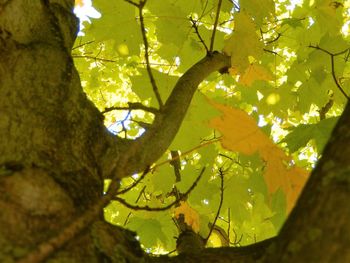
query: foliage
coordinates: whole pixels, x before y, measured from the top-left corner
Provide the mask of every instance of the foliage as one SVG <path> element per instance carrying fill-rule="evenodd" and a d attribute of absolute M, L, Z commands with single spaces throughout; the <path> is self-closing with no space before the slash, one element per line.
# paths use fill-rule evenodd
<path fill-rule="evenodd" d="M 292 208 L 308 174 L 321 152 L 350 92 L 349 39 L 349 13 L 350 1 L 310 0 L 301 1 L 197 0 L 148 0 L 142 11 L 142 18 L 138 9 L 131 0 L 118 0 L 114 1 L 94 0 L 93 5 L 103 16 L 99 19 L 93 19 L 92 23 L 85 22 L 82 36 L 77 41 L 72 53 L 86 93 L 105 114 L 106 125 L 118 136 L 132 138 L 139 136 L 153 119 L 160 98 L 165 101 L 180 76 L 193 64 L 212 50 L 223 51 L 231 57 L 232 68 L 228 70 L 229 74 L 215 73 L 201 83 L 185 119 L 174 141 L 162 158 L 138 184 L 121 196 L 133 209 L 126 207 L 115 201 L 105 209 L 106 218 L 111 222 L 137 231 L 142 244 L 151 252 L 173 251 L 175 247 L 175 237 L 178 229 L 173 219 L 183 213 L 186 220 L 205 238 L 209 232 L 220 235 L 220 231 L 210 231 L 213 223 L 224 232 L 231 245 L 239 246 L 255 242 L 276 235 L 288 212 Z M 169 204 L 189 189 L 204 166 L 206 168 L 199 182 L 194 187 L 181 209 L 158 211 L 139 208 L 144 206 L 160 208 Z M 139 179 L 141 174 L 122 180 L 122 187 L 126 188 Z M 220 238 L 210 244 L 217 246 L 224 245 Z M 159 91 L 159 98 L 154 91 L 155 85 Z"/>

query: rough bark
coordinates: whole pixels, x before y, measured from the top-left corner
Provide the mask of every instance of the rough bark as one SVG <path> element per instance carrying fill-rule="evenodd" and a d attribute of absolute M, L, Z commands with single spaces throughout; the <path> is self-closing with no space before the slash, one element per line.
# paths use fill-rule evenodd
<path fill-rule="evenodd" d="M 51 1 L 45 0 L 0 0 L 0 121 L 0 212 L 0 242 L 0 262 L 14 262 L 39 247 L 39 253 L 20 262 L 38 262 L 44 260 L 48 262 L 158 262 L 255 262 L 260 259 L 269 262 L 350 262 L 349 242 L 350 232 L 350 206 L 346 203 L 350 195 L 349 165 L 350 147 L 343 147 L 350 143 L 350 109 L 348 105 L 335 131 L 321 161 L 313 173 L 295 209 L 277 239 L 267 241 L 244 248 L 206 249 L 196 254 L 184 254 L 171 258 L 166 257 L 152 258 L 145 255 L 131 232 L 103 222 L 102 213 L 94 204 L 103 202 L 102 189 L 104 177 L 120 178 L 144 169 L 155 161 L 167 148 L 178 131 L 198 84 L 212 72 L 229 66 L 230 59 L 225 55 L 214 53 L 197 63 L 181 77 L 161 111 L 157 114 L 151 127 L 136 141 L 121 140 L 109 133 L 104 126 L 102 115 L 86 97 L 82 90 L 70 53 L 77 31 L 77 22 L 72 12 L 74 1 L 62 0 Z M 67 226 L 76 221 L 80 218 L 79 232 L 71 231 Z M 85 211 L 90 211 L 94 222 L 83 217 Z M 59 237 L 51 243 L 45 242 L 53 237 Z"/>
<path fill-rule="evenodd" d="M 0 211 L 7 211 L 0 214 L 0 262 L 9 262 L 24 255 L 41 242 L 59 233 L 63 227 L 98 200 L 102 193 L 103 180 L 98 162 L 108 144 L 108 138 L 101 113 L 87 99 L 81 88 L 78 74 L 74 66 L 70 53 L 77 31 L 77 21 L 72 12 L 73 1 L 16 1 L 2 1 L 0 5 L 0 90 L 2 95 L 0 99 L 0 164 L 1 168 L 0 183 L 1 194 L 0 199 Z M 90 235 L 82 235 L 71 244 L 71 253 L 76 254 L 76 258 L 96 257 L 94 250 L 80 251 L 82 245 L 91 244 Z"/>

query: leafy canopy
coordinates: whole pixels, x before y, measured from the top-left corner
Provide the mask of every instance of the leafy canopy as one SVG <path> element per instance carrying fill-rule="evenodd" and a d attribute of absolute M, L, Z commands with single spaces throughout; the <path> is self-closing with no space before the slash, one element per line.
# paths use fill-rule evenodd
<path fill-rule="evenodd" d="M 231 56 L 231 68 L 224 74 L 217 72 L 201 83 L 178 133 L 168 150 L 148 174 L 135 187 L 118 197 L 138 209 L 130 209 L 115 201 L 105 209 L 105 217 L 111 222 L 137 231 L 141 242 L 150 252 L 173 251 L 178 230 L 173 219 L 183 215 L 187 224 L 204 238 L 211 232 L 210 245 L 219 246 L 226 244 L 239 246 L 259 241 L 275 235 L 294 204 L 315 162 L 318 158 L 350 93 L 349 38 L 349 13 L 350 1 L 312 0 L 299 1 L 279 0 L 221 0 L 148 0 L 142 11 L 142 18 L 136 5 L 139 0 L 94 0 L 93 5 L 102 17 L 86 21 L 72 53 L 86 93 L 105 115 L 106 126 L 118 136 L 133 139 L 140 135 L 152 121 L 160 98 L 165 101 L 180 76 L 192 65 L 213 49 Z M 155 212 L 139 208 L 146 206 L 158 208 L 168 205 L 194 185 L 187 199 L 178 208 Z M 88 15 L 98 17 L 89 1 L 76 1 L 77 8 L 85 6 Z M 122 180 L 122 187 L 126 188 L 140 178 L 140 174 Z M 150 70 L 159 94 L 154 92 L 149 72 Z M 192 184 L 205 166 L 205 169 L 197 185 Z"/>

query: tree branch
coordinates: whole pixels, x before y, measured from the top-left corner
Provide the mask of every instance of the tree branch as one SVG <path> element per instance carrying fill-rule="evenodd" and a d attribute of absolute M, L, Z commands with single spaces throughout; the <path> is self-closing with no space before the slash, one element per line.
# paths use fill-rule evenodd
<path fill-rule="evenodd" d="M 102 114 L 115 110 L 129 110 L 127 111 L 134 110 L 141 110 L 155 114 L 156 114 L 160 111 L 157 109 L 152 107 L 148 107 L 144 105 L 143 104 L 138 102 L 134 103 L 129 102 L 128 105 L 128 107 L 122 107 L 118 106 L 105 108 L 105 110 L 101 112 Z"/>
<path fill-rule="evenodd" d="M 141 30 L 145 51 L 146 68 L 149 76 L 152 87 L 160 108 L 162 108 L 163 104 L 158 88 L 154 77 L 152 71 L 150 64 L 149 57 L 149 46 L 146 34 L 145 23 L 144 25 L 143 8 L 148 0 L 141 0 L 139 6 L 138 5 L 139 11 Z"/>
<path fill-rule="evenodd" d="M 94 40 L 90 41 L 88 41 L 86 42 L 73 47 L 72 50 L 77 49 L 86 45 L 88 45 L 96 41 Z"/>
<path fill-rule="evenodd" d="M 109 62 L 114 63 L 118 61 L 116 60 L 102 58 L 98 58 L 97 56 L 84 55 L 80 55 L 72 54 L 72 57 L 75 58 L 79 58 L 92 59 L 96 61 L 107 62 Z"/>
<path fill-rule="evenodd" d="M 122 158 L 115 158 L 115 153 L 111 152 L 104 157 L 104 162 L 115 167 L 123 167 L 117 176 L 121 178 L 142 170 L 146 167 L 153 164 L 167 149 L 173 140 L 178 131 L 185 116 L 194 94 L 199 84 L 208 76 L 213 72 L 218 71 L 224 68 L 230 67 L 230 57 L 214 51 L 210 56 L 207 56 L 193 66 L 179 79 L 164 106 L 156 116 L 149 129 L 141 136 L 135 140 L 123 141 L 119 138 L 115 139 L 120 152 L 123 152 Z M 108 167 L 104 174 L 108 173 Z"/>
<path fill-rule="evenodd" d="M 215 35 L 217 28 L 220 12 L 221 8 L 222 0 L 218 0 L 218 3 L 216 15 L 214 23 L 213 31 L 212 33 L 210 45 L 209 52 L 212 52 L 214 47 Z"/>

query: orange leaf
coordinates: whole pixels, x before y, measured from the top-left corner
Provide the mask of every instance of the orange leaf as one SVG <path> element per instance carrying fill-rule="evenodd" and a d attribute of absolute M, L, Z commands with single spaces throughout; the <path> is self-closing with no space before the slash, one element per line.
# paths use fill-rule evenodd
<path fill-rule="evenodd" d="M 197 211 L 190 207 L 188 203 L 183 201 L 181 201 L 180 204 L 180 206 L 175 208 L 174 211 L 175 218 L 180 218 L 178 217 L 182 214 L 184 215 L 185 223 L 189 226 L 191 226 L 193 231 L 197 233 L 198 233 L 200 229 L 199 216 L 197 212 Z"/>
<path fill-rule="evenodd" d="M 296 200 L 306 181 L 308 172 L 298 167 L 288 165 L 292 159 L 281 149 L 263 132 L 260 129 L 253 118 L 241 109 L 233 108 L 210 101 L 212 105 L 224 114 L 220 117 L 215 118 L 210 121 L 210 126 L 220 131 L 222 135 L 221 142 L 222 146 L 227 149 L 232 151 L 236 151 L 247 155 L 251 155 L 258 152 L 263 160 L 267 163 L 263 175 L 268 188 L 268 192 L 271 194 L 275 192 L 280 188 L 284 191 L 287 201 L 287 208 L 289 212 L 294 205 Z"/>
<path fill-rule="evenodd" d="M 273 75 L 264 67 L 260 65 L 254 64 L 250 64 L 250 66 L 245 70 L 244 74 L 240 77 L 239 82 L 244 85 L 249 86 L 250 86 L 257 80 L 263 80 L 268 81 L 273 80 Z"/>
<path fill-rule="evenodd" d="M 240 109 L 231 108 L 223 105 L 211 102 L 213 106 L 225 114 L 220 117 L 212 119 L 210 122 L 210 126 L 217 129 L 222 133 L 223 137 L 221 141 L 223 147 L 230 150 L 235 151 L 248 155 L 254 154 L 256 152 L 261 148 L 265 147 L 268 142 L 266 135 L 262 132 L 256 124 L 255 120 L 244 111 Z"/>

